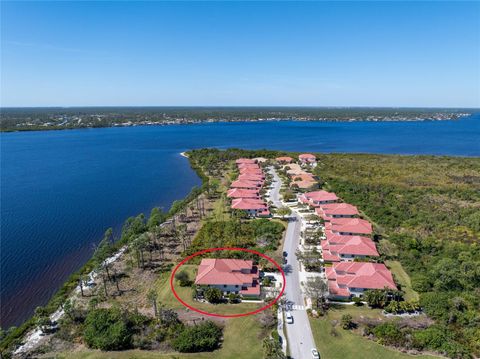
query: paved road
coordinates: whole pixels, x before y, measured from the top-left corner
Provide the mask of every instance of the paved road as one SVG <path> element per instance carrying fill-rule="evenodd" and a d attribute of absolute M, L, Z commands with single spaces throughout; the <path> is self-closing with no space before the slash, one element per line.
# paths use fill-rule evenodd
<path fill-rule="evenodd" d="M 307 313 L 304 307 L 304 300 L 300 285 L 299 274 L 299 264 L 295 255 L 296 250 L 299 244 L 299 240 L 301 228 L 301 224 L 299 216 L 294 212 L 292 212 L 292 219 L 288 225 L 283 250 L 288 253 L 287 258 L 287 265 L 285 266 L 286 282 L 285 294 L 294 320 L 293 324 L 285 324 L 289 349 L 291 358 L 296 359 L 305 359 L 312 358 L 311 349 L 316 347 L 314 341 Z M 277 207 L 282 206 L 279 197 L 279 190 L 281 186 L 281 180 L 273 170 L 274 182 L 274 186 L 271 192 L 271 200 Z"/>

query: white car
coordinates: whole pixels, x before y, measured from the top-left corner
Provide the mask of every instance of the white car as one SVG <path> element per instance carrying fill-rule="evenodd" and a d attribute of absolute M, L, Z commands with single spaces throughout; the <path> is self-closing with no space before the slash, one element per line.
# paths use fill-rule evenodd
<path fill-rule="evenodd" d="M 312 356 L 312 358 L 315 359 L 320 359 L 320 355 L 318 351 L 314 348 L 311 350 Z"/>
<path fill-rule="evenodd" d="M 289 312 L 287 312 L 286 315 L 286 321 L 288 324 L 292 324 L 293 322 L 293 317 L 291 313 Z"/>

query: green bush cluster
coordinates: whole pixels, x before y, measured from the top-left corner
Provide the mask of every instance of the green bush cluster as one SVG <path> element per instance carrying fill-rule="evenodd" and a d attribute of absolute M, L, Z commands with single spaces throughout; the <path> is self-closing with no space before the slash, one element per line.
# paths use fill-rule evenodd
<path fill-rule="evenodd" d="M 90 348 L 105 350 L 124 350 L 132 347 L 132 336 L 135 332 L 137 326 L 147 321 L 147 318 L 139 315 L 134 315 L 125 311 L 121 311 L 119 308 L 114 307 L 110 308 L 101 308 L 90 310 L 85 319 L 83 336 L 86 343 Z"/>
<path fill-rule="evenodd" d="M 218 348 L 219 346 L 222 335 L 222 329 L 214 323 L 210 321 L 209 321 L 193 326 L 186 326 L 171 343 L 174 349 L 180 352 L 195 352 L 210 351 Z"/>

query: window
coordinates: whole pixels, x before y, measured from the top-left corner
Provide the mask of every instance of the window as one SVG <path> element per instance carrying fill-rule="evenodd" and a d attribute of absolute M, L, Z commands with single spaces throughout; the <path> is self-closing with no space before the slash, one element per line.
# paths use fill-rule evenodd
<path fill-rule="evenodd" d="M 228 285 L 223 285 L 224 288 L 228 287 L 226 286 Z"/>
<path fill-rule="evenodd" d="M 240 286 L 236 285 L 235 284 L 235 288 L 238 288 Z"/>

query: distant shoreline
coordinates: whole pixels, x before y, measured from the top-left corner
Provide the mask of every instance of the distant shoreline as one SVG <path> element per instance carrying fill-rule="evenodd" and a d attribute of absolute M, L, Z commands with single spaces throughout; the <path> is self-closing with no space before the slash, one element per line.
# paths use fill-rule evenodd
<path fill-rule="evenodd" d="M 279 122 L 284 121 L 307 122 L 405 122 L 442 121 L 454 121 L 477 114 L 480 109 L 470 108 L 459 108 L 455 109 L 439 108 L 341 108 L 278 107 L 238 108 L 233 107 L 221 108 L 214 107 L 198 108 L 173 107 L 169 108 L 101 108 L 3 108 L 0 128 L 0 132 L 38 131 L 119 127 L 185 125 L 195 125 L 221 123 Z"/>

